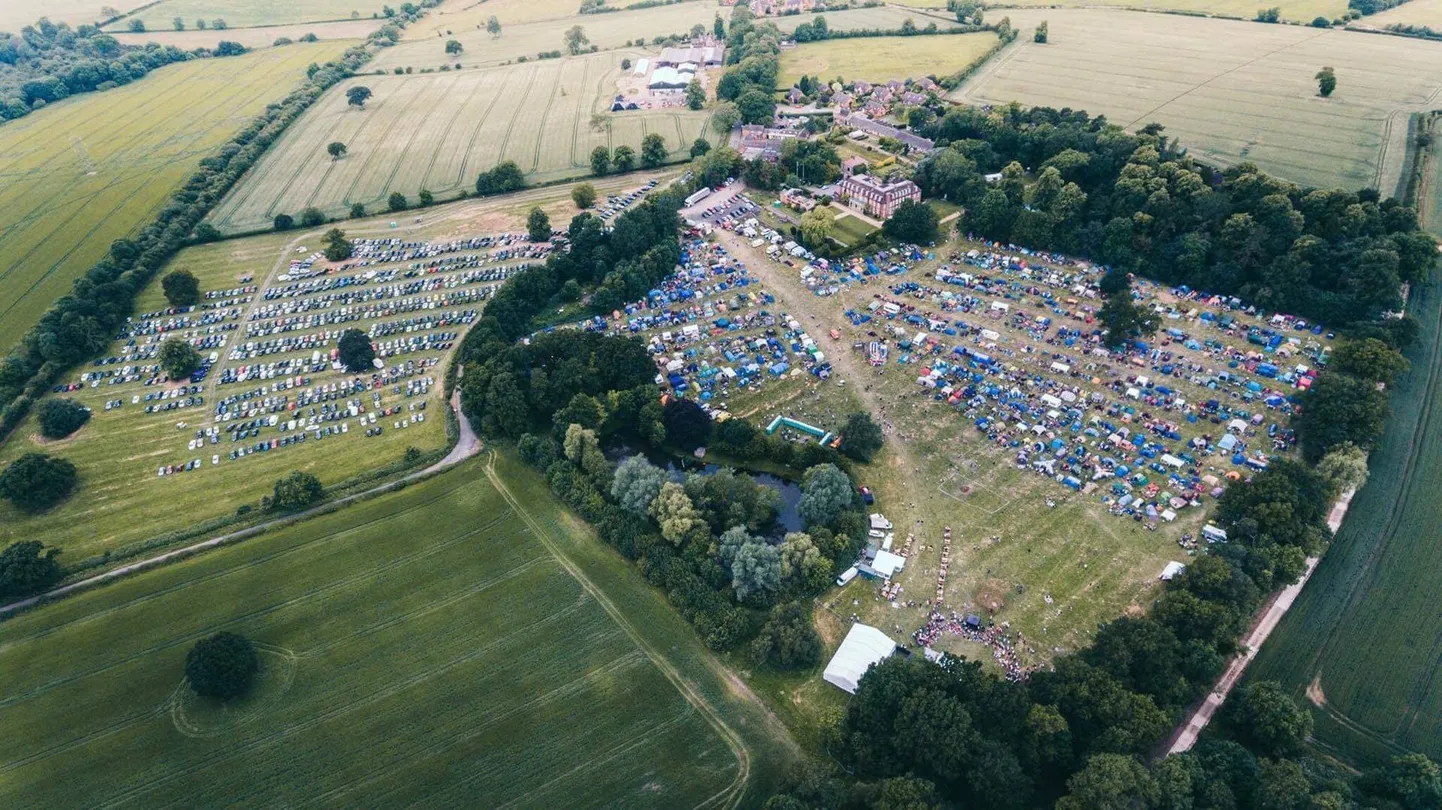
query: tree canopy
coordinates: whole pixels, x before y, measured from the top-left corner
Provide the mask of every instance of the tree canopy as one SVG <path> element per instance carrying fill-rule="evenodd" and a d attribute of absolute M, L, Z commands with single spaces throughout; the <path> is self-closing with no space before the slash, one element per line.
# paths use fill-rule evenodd
<path fill-rule="evenodd" d="M 309 472 L 293 471 L 275 482 L 271 504 L 272 508 L 283 511 L 294 511 L 308 507 L 320 501 L 324 496 L 324 489 L 318 478 Z"/>
<path fill-rule="evenodd" d="M 49 509 L 63 500 L 73 491 L 78 478 L 75 466 L 66 459 L 53 457 L 46 454 L 33 452 L 22 455 L 0 472 L 0 494 L 21 510 L 34 513 Z"/>
<path fill-rule="evenodd" d="M 48 438 L 57 439 L 63 438 L 73 433 L 86 423 L 91 418 L 91 410 L 75 400 L 66 398 L 50 398 L 43 401 L 38 409 L 37 420 L 40 426 L 42 435 Z"/>
<path fill-rule="evenodd" d="M 346 329 L 337 341 L 338 358 L 349 373 L 359 373 L 370 370 L 375 356 L 374 346 L 366 333 L 358 329 Z"/>
<path fill-rule="evenodd" d="M 199 283 L 195 276 L 187 270 L 182 269 L 171 272 L 162 277 L 162 289 L 168 303 L 174 307 L 187 307 L 194 306 L 200 299 Z"/>
<path fill-rule="evenodd" d="M 198 369 L 202 361 L 201 355 L 189 342 L 180 338 L 169 338 L 161 343 L 157 358 L 162 369 L 170 380 L 179 380 L 187 378 Z"/>
<path fill-rule="evenodd" d="M 229 632 L 220 632 L 197 642 L 186 655 L 185 675 L 192 690 L 199 696 L 226 701 L 241 697 L 249 691 L 260 668 L 259 657 L 252 643 L 243 636 Z"/>
<path fill-rule="evenodd" d="M 12 543 L 0 553 L 0 601 L 26 597 L 48 590 L 61 580 L 63 572 L 56 558 L 61 551 L 53 548 L 46 549 L 40 541 L 31 540 Z"/>

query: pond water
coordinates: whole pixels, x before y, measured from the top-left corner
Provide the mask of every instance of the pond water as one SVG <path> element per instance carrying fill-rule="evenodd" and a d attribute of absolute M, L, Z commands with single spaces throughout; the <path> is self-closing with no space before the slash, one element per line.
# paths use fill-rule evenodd
<path fill-rule="evenodd" d="M 768 473 L 750 473 L 743 470 L 735 470 L 737 474 L 749 477 L 752 481 L 776 491 L 779 497 L 776 527 L 770 534 L 778 538 L 788 532 L 804 531 L 804 524 L 797 509 L 802 492 L 799 484 Z M 722 465 L 679 459 L 668 456 L 659 456 L 647 453 L 648 461 L 665 470 L 672 481 L 682 482 L 688 474 L 711 475 L 723 469 Z M 619 462 L 637 453 L 633 450 L 625 449 L 611 460 Z"/>

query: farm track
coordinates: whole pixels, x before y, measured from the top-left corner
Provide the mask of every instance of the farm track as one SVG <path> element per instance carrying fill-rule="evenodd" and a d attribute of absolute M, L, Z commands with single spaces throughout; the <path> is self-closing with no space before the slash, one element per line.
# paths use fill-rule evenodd
<path fill-rule="evenodd" d="M 737 775 L 732 784 L 713 798 L 721 801 L 722 807 L 733 808 L 739 804 L 751 770 L 750 753 L 737 733 L 730 728 L 710 704 L 643 635 L 638 632 L 629 620 L 605 594 L 597 588 L 580 568 L 563 553 L 544 525 L 539 522 L 514 495 L 495 470 L 496 453 L 492 450 L 484 471 L 495 488 L 526 523 L 533 533 L 571 575 L 602 607 L 631 639 L 652 661 L 689 702 L 699 710 L 736 756 L 738 764 Z"/>

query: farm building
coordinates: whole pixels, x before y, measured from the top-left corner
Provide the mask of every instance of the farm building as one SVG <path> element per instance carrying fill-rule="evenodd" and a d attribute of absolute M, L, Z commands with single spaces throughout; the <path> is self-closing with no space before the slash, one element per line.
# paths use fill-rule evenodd
<path fill-rule="evenodd" d="M 854 694 L 862 677 L 871 666 L 890 656 L 895 650 L 897 645 L 883 631 L 857 622 L 852 627 L 823 672 L 823 679 L 850 694 Z"/>
<path fill-rule="evenodd" d="M 935 148 L 935 142 L 901 129 L 857 115 L 851 115 L 841 119 L 840 123 L 849 128 L 882 137 L 891 137 L 901 142 L 915 151 L 930 152 Z"/>
<path fill-rule="evenodd" d="M 686 47 L 666 47 L 656 60 L 657 67 L 680 67 L 684 65 L 690 65 L 694 67 L 718 67 L 724 63 L 725 47 L 718 44 L 688 46 Z"/>
<path fill-rule="evenodd" d="M 841 182 L 839 191 L 849 199 L 849 206 L 882 218 L 890 218 L 901 203 L 907 200 L 921 201 L 921 193 L 919 187 L 911 180 L 880 180 L 869 175 L 855 175 L 846 177 Z"/>

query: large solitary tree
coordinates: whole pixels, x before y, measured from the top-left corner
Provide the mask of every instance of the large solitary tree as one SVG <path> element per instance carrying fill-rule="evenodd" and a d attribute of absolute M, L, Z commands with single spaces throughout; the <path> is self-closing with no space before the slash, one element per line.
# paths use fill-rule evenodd
<path fill-rule="evenodd" d="M 338 342 L 338 358 L 349 373 L 359 373 L 372 367 L 375 356 L 375 349 L 366 333 L 358 329 L 348 329 L 343 332 Z"/>
<path fill-rule="evenodd" d="M 350 88 L 346 91 L 347 105 L 363 109 L 366 102 L 372 95 L 372 91 L 366 86 L 357 85 Z"/>
<path fill-rule="evenodd" d="M 48 438 L 55 439 L 63 438 L 73 433 L 90 419 L 91 410 L 73 399 L 52 398 L 44 400 L 38 409 L 38 419 L 42 435 Z"/>
<path fill-rule="evenodd" d="M 327 149 L 328 154 L 335 160 L 337 160 L 345 155 L 349 148 L 342 142 L 336 141 L 328 144 Z"/>
<path fill-rule="evenodd" d="M 63 573 L 55 557 L 60 553 L 58 549 L 46 549 L 40 541 L 29 540 L 10 544 L 0 555 L 0 601 L 28 596 L 47 590 L 61 580 Z"/>
<path fill-rule="evenodd" d="M 527 225 L 528 236 L 532 242 L 542 242 L 549 241 L 552 235 L 551 223 L 547 214 L 539 207 L 533 207 L 528 214 Z"/>
<path fill-rule="evenodd" d="M 187 270 L 175 270 L 162 278 L 162 289 L 167 300 L 173 307 L 187 307 L 195 305 L 199 299 L 199 283 L 195 276 Z"/>
<path fill-rule="evenodd" d="M 1334 69 L 1329 66 L 1321 69 L 1314 77 L 1318 82 L 1319 94 L 1325 98 L 1330 96 L 1336 88 L 1337 81 Z"/>
<path fill-rule="evenodd" d="M 185 672 L 191 688 L 197 695 L 222 700 L 230 700 L 241 696 L 248 692 L 260 667 L 259 658 L 252 643 L 243 636 L 229 632 L 220 632 L 198 642 L 187 654 Z"/>
<path fill-rule="evenodd" d="M 164 341 L 159 349 L 158 360 L 161 368 L 171 380 L 177 380 L 189 377 L 199 366 L 201 362 L 201 357 L 199 353 L 191 344 L 180 338 L 171 338 Z"/>
<path fill-rule="evenodd" d="M 272 508 L 283 511 L 292 511 L 305 508 L 320 501 L 324 495 L 324 489 L 318 478 L 312 474 L 301 471 L 293 471 L 286 476 L 276 481 L 273 488 Z"/>

